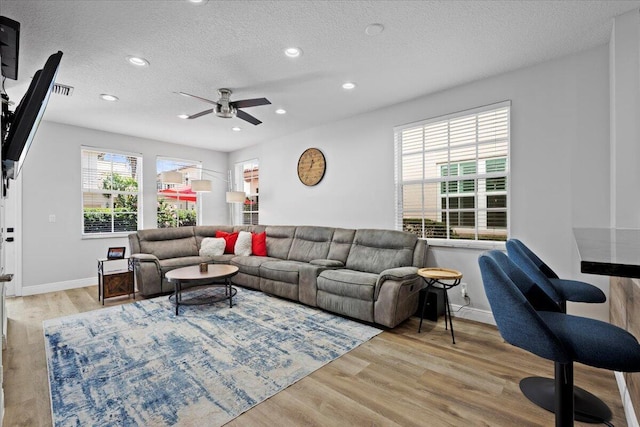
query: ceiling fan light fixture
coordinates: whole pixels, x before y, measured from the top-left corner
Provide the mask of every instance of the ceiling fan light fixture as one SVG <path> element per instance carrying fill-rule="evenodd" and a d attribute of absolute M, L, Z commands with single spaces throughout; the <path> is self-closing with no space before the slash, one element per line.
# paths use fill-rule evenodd
<path fill-rule="evenodd" d="M 281 108 L 277 109 L 275 111 L 276 114 L 282 115 L 286 114 L 286 110 Z"/>
<path fill-rule="evenodd" d="M 285 55 L 291 58 L 296 58 L 301 56 L 303 52 L 302 53 L 302 49 L 295 47 L 290 47 L 284 50 Z"/>
<path fill-rule="evenodd" d="M 207 0 L 187 0 L 188 2 L 193 4 L 196 5 L 202 5 L 207 3 L 209 1 Z"/>
<path fill-rule="evenodd" d="M 346 90 L 351 90 L 355 88 L 356 86 L 356 84 L 352 82 L 346 82 L 342 84 L 342 88 Z"/>
<path fill-rule="evenodd" d="M 100 94 L 99 96 L 102 100 L 110 102 L 115 102 L 119 100 L 119 98 L 113 95 L 102 93 L 104 94 Z"/>
<path fill-rule="evenodd" d="M 147 67 L 150 65 L 149 61 L 144 58 L 140 57 L 132 56 L 127 56 L 126 58 L 127 60 L 130 64 L 140 68 Z"/>
<path fill-rule="evenodd" d="M 232 131 L 237 132 L 239 132 L 243 129 L 239 128 L 241 127 L 236 126 L 232 127 Z"/>
<path fill-rule="evenodd" d="M 178 118 L 183 119 L 188 119 L 189 117 L 189 115 L 185 114 L 181 114 L 177 115 Z"/>

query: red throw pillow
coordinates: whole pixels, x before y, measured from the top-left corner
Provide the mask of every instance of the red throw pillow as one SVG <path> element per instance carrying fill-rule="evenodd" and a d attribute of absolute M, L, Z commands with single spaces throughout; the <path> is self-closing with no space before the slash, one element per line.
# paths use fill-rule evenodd
<path fill-rule="evenodd" d="M 252 233 L 252 254 L 258 256 L 267 256 L 266 237 L 266 231 L 261 233 Z"/>
<path fill-rule="evenodd" d="M 239 232 L 228 233 L 223 231 L 217 230 L 216 233 L 216 238 L 225 238 L 225 249 L 224 254 L 234 254 L 234 250 L 235 246 L 239 233 Z"/>

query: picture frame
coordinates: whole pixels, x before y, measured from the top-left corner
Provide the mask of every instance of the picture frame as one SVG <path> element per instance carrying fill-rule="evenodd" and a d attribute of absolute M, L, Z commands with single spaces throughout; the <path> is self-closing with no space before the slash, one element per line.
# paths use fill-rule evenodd
<path fill-rule="evenodd" d="M 109 247 L 108 250 L 107 255 L 107 259 L 124 259 L 126 250 L 126 247 Z"/>

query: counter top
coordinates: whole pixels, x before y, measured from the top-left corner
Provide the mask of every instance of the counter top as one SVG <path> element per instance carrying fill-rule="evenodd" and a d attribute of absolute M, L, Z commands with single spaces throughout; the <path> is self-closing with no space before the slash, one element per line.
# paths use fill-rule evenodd
<path fill-rule="evenodd" d="M 587 228 L 574 228 L 574 234 L 581 261 L 581 272 L 585 273 L 621 277 L 640 278 L 640 229 Z"/>

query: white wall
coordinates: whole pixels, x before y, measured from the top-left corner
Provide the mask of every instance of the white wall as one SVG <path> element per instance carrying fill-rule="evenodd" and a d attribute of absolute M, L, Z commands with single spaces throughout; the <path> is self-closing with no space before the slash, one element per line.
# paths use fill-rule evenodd
<path fill-rule="evenodd" d="M 640 199 L 637 195 L 640 184 L 640 123 L 638 119 L 640 112 L 640 13 L 637 9 L 615 18 L 610 43 L 610 55 L 611 145 L 611 226 L 618 228 L 640 228 Z"/>
<path fill-rule="evenodd" d="M 362 228 L 393 228 L 395 224 L 394 190 L 393 126 L 399 125 L 505 100 L 512 100 L 511 147 L 511 235 L 527 242 L 562 276 L 581 278 L 597 285 L 608 293 L 608 283 L 605 277 L 580 275 L 572 227 L 609 226 L 609 83 L 607 46 L 602 46 L 579 54 L 465 85 L 334 123 L 263 143 L 231 154 L 230 163 L 255 157 L 260 159 L 260 222 L 264 224 L 302 224 Z M 481 250 L 430 247 L 429 264 L 461 270 L 468 285 L 472 309 L 489 310 L 477 265 L 477 258 Z M 305 187 L 297 178 L 296 167 L 299 156 L 307 147 L 318 147 L 324 152 L 328 166 L 323 181 L 315 187 Z M 608 317 L 608 304 L 583 306 L 569 306 L 570 311 L 604 319 Z M 452 292 L 452 303 L 463 303 L 458 293 Z"/>
<path fill-rule="evenodd" d="M 156 228 L 156 156 L 164 156 L 201 161 L 204 168 L 222 171 L 227 171 L 227 153 L 189 147 L 44 121 L 40 126 L 21 172 L 22 184 L 22 291 L 24 295 L 93 284 L 97 283 L 97 258 L 105 257 L 108 246 L 128 246 L 127 238 L 82 238 L 82 209 L 80 172 L 80 151 L 82 145 L 138 153 L 143 155 L 143 228 Z M 203 195 L 204 224 L 228 224 L 228 209 L 224 199 L 226 185 L 223 181 L 213 180 L 214 191 Z M 49 222 L 49 215 L 56 215 L 56 222 Z"/>

